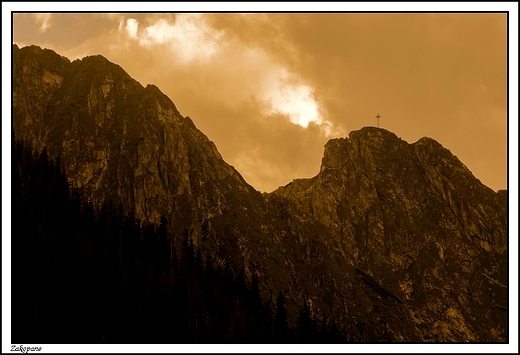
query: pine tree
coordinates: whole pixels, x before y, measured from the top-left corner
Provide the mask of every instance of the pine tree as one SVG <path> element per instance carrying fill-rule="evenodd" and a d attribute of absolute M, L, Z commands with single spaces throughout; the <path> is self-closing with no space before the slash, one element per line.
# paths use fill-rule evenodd
<path fill-rule="evenodd" d="M 310 309 L 307 302 L 306 298 L 304 296 L 303 304 L 300 310 L 299 316 L 297 320 L 297 343 L 315 343 L 317 336 L 317 327 L 316 322 L 312 319 Z"/>
<path fill-rule="evenodd" d="M 281 290 L 277 298 L 276 307 L 276 313 L 273 326 L 273 341 L 276 343 L 284 343 L 288 342 L 288 328 L 289 328 L 287 320 L 287 310 L 285 304 L 285 298 Z"/>

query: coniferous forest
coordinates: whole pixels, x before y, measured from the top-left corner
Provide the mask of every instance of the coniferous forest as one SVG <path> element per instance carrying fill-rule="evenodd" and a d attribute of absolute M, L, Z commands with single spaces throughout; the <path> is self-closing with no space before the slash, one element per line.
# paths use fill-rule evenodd
<path fill-rule="evenodd" d="M 215 268 L 210 259 L 205 261 L 190 243 L 187 231 L 176 236 L 167 228 L 168 222 L 163 216 L 159 225 L 146 224 L 107 201 L 101 206 L 94 206 L 82 197 L 81 192 L 70 188 L 59 160 L 50 159 L 45 149 L 37 153 L 22 142 L 13 140 L 12 153 L 12 342 L 45 344 L 90 343 L 94 344 L 109 343 L 345 343 L 349 338 L 339 330 L 333 322 L 313 319 L 307 303 L 304 299 L 296 327 L 289 327 L 283 293 L 272 296 L 273 301 L 266 301 L 261 298 L 256 277 L 248 281 L 243 272 L 237 275 L 226 269 Z"/>

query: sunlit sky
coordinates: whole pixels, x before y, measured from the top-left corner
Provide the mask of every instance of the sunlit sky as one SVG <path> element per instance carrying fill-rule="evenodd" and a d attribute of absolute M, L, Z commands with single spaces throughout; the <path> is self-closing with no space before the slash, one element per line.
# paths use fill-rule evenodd
<path fill-rule="evenodd" d="M 225 160 L 232 165 L 258 190 L 268 192 L 297 178 L 312 177 L 318 173 L 325 143 L 332 138 L 346 136 L 350 131 L 377 124 L 376 114 L 381 114 L 380 125 L 412 144 L 425 135 L 435 139 L 454 154 L 485 184 L 495 190 L 507 188 L 507 15 L 497 13 L 370 13 L 286 14 L 264 13 L 97 13 L 93 14 L 49 13 L 20 13 L 13 16 L 13 42 L 21 47 L 33 44 L 54 50 L 72 60 L 99 53 L 123 68 L 144 86 L 153 83 L 172 99 L 183 116 L 190 116 L 198 128 L 214 142 Z"/>

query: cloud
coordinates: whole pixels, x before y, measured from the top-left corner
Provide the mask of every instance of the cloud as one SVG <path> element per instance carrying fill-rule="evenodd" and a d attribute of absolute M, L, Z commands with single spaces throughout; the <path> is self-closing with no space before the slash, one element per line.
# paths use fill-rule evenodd
<path fill-rule="evenodd" d="M 277 43 L 269 42 L 257 43 L 251 40 L 258 32 L 243 36 L 243 28 L 239 26 L 216 27 L 207 17 L 174 15 L 176 17 L 146 18 L 132 17 L 119 24 L 119 32 L 123 39 L 118 45 L 126 43 L 130 46 L 117 55 L 128 63 L 122 67 L 143 84 L 152 83 L 161 88 L 174 102 L 183 115 L 189 115 L 198 127 L 214 141 L 225 160 L 237 168 L 247 181 L 260 191 L 270 191 L 299 177 L 311 177 L 319 171 L 323 146 L 329 137 L 343 134 L 341 130 L 330 122 L 327 108 L 314 87 L 274 50 L 280 46 L 286 49 L 291 47 L 290 43 L 286 44 L 273 28 L 267 28 L 268 23 L 263 23 L 265 31 Z M 196 43 L 211 50 L 199 55 Z M 130 53 L 136 59 L 130 62 L 125 59 Z M 253 18 L 244 24 L 256 23 Z M 295 54 L 290 50 L 286 50 L 291 55 Z"/>
<path fill-rule="evenodd" d="M 101 54 L 124 68 L 130 75 L 143 84 L 155 84 L 174 101 L 181 113 L 191 117 L 199 129 L 215 142 L 224 159 L 237 168 L 256 188 L 265 191 L 298 177 L 309 176 L 317 171 L 325 142 L 330 137 L 344 136 L 349 131 L 376 124 L 375 114 L 381 113 L 381 126 L 394 132 L 407 141 L 413 142 L 423 136 L 430 136 L 454 152 L 483 182 L 496 189 L 505 185 L 506 162 L 504 158 L 506 129 L 507 19 L 506 15 L 484 14 L 459 15 L 387 14 L 165 14 L 54 14 L 46 21 L 38 19 L 41 30 L 51 28 L 41 37 L 33 15 L 15 16 L 13 35 L 17 43 L 40 44 L 72 59 L 89 54 Z"/>
<path fill-rule="evenodd" d="M 289 118 L 291 122 L 304 128 L 308 128 L 309 124 L 313 124 L 323 131 L 326 136 L 331 136 L 337 133 L 338 129 L 334 128 L 333 124 L 324 117 L 324 110 L 316 99 L 312 88 L 298 79 L 291 79 L 285 68 L 278 66 L 277 70 L 275 70 L 278 74 L 272 87 L 268 88 L 263 94 L 266 99 L 270 104 L 270 114 L 282 114 Z"/>
<path fill-rule="evenodd" d="M 197 60 L 209 59 L 218 51 L 218 47 L 221 43 L 221 33 L 208 26 L 202 15 L 190 14 L 177 14 L 173 20 L 165 18 L 154 20 L 152 24 L 145 26 L 139 31 L 139 21 L 133 17 L 126 20 L 126 26 L 120 25 L 120 30 L 125 31 L 128 36 L 137 41 L 141 46 L 151 49 L 160 45 L 167 46 L 175 56 L 185 63 Z"/>
<path fill-rule="evenodd" d="M 137 38 L 137 32 L 139 24 L 138 21 L 132 18 L 128 19 L 127 18 L 125 29 L 128 35 L 133 38 Z M 122 27 L 123 20 L 120 24 L 120 30 Z"/>
<path fill-rule="evenodd" d="M 321 127 L 326 134 L 331 134 L 333 125 L 326 119 L 326 112 L 316 99 L 313 88 L 287 66 L 281 63 L 263 47 L 250 42 L 248 38 L 235 35 L 236 28 L 218 28 L 207 16 L 195 14 L 179 14 L 172 17 L 151 18 L 143 19 L 129 18 L 119 23 L 119 31 L 132 41 L 138 44 L 142 50 L 153 51 L 156 55 L 167 57 L 170 65 L 174 62 L 183 66 L 183 71 L 193 73 L 193 81 L 205 81 L 197 91 L 200 97 L 206 91 L 208 95 L 217 94 L 222 103 L 230 99 L 235 106 L 238 101 L 246 101 L 252 98 L 264 103 L 264 110 L 269 114 L 282 114 L 294 124 L 305 128 L 312 122 Z M 176 69 L 169 69 L 168 72 L 172 73 Z M 212 82 L 215 86 L 211 87 Z"/>
<path fill-rule="evenodd" d="M 281 114 L 286 116 L 292 123 L 300 126 L 306 128 L 311 121 L 319 125 L 327 123 L 326 121 L 320 114 L 318 104 L 314 97 L 312 88 L 304 83 L 302 79 L 295 73 L 293 73 L 286 67 L 277 62 L 263 50 L 258 48 L 252 49 L 243 48 L 240 46 L 235 50 L 239 53 L 234 54 L 233 57 L 240 56 L 240 53 L 245 53 L 241 57 L 242 76 L 251 80 L 252 78 L 251 92 L 246 94 L 249 96 L 254 96 L 265 103 L 266 109 L 269 114 Z M 253 76 L 243 74 L 250 74 L 254 72 Z"/>
<path fill-rule="evenodd" d="M 289 75 L 286 69 L 282 67 L 276 67 L 277 74 L 274 85 L 268 91 L 264 93 L 271 105 L 271 111 L 288 115 L 292 123 L 297 124 L 303 127 L 307 127 L 310 122 L 320 123 L 323 121 L 318 112 L 318 107 L 312 95 L 312 89 L 307 85 L 297 82 L 291 82 L 288 77 Z"/>
<path fill-rule="evenodd" d="M 39 31 L 42 33 L 46 32 L 49 27 L 50 27 L 52 18 L 52 14 L 48 13 L 40 13 L 38 14 L 33 14 L 33 17 L 35 21 L 39 26 Z"/>
<path fill-rule="evenodd" d="M 324 145 L 327 140 L 322 130 L 316 124 L 310 123 L 307 128 L 291 123 L 283 114 L 270 114 L 264 111 L 261 105 L 251 103 L 226 112 L 222 116 L 227 117 L 228 124 L 234 129 L 222 132 L 227 144 L 224 145 L 224 140 L 219 139 L 222 154 L 226 161 L 237 168 L 247 182 L 261 191 L 272 191 L 278 187 L 286 184 L 297 178 L 312 177 L 318 173 Z M 216 134 L 211 137 L 219 138 Z"/>

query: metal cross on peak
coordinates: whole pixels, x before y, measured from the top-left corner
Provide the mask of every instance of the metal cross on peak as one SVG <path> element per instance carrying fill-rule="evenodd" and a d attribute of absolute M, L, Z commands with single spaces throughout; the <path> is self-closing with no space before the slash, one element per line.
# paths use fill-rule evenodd
<path fill-rule="evenodd" d="M 380 117 L 379 113 L 375 116 L 377 119 L 377 126 L 379 129 L 379 119 L 381 116 Z"/>

